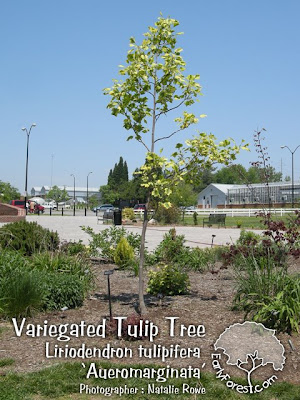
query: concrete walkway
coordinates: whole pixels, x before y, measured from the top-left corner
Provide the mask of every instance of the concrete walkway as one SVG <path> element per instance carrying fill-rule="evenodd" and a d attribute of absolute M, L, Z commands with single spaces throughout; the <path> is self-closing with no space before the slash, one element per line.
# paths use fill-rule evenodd
<path fill-rule="evenodd" d="M 61 240 L 74 241 L 82 240 L 84 244 L 89 244 L 89 236 L 81 228 L 81 226 L 89 226 L 96 232 L 100 232 L 108 227 L 108 225 L 98 224 L 96 216 L 63 216 L 27 216 L 27 221 L 36 221 L 42 226 L 53 231 L 57 231 Z M 240 229 L 207 227 L 203 228 L 199 226 L 176 226 L 177 233 L 185 236 L 187 246 L 194 247 L 208 247 L 211 245 L 212 235 L 216 235 L 214 239 L 214 244 L 223 245 L 235 242 L 238 238 L 240 234 Z M 171 226 L 157 227 L 159 226 L 148 226 L 146 237 L 147 248 L 151 251 L 158 245 L 163 238 L 164 234 L 170 230 Z M 126 230 L 136 233 L 141 233 L 141 227 L 133 226 L 125 226 Z"/>

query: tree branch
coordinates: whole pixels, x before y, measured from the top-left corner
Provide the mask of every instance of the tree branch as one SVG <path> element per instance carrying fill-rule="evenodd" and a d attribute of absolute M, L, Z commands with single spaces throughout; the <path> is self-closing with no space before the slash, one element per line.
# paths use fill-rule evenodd
<path fill-rule="evenodd" d="M 159 117 L 163 114 L 165 114 L 178 108 L 187 100 L 188 100 L 188 98 L 184 98 L 178 105 L 166 110 L 167 111 L 162 111 L 156 115 L 156 121 L 157 121 Z"/>
<path fill-rule="evenodd" d="M 167 139 L 171 137 L 180 131 L 184 130 L 182 129 L 182 128 L 175 131 L 171 134 L 167 136 L 156 139 L 154 142 L 155 143 L 160 140 L 162 140 Z"/>

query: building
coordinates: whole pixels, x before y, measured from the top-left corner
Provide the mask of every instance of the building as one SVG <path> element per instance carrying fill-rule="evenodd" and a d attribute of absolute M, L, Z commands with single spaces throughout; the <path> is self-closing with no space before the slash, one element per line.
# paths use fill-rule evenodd
<path fill-rule="evenodd" d="M 76 203 L 86 203 L 87 197 L 87 187 L 75 187 L 75 199 Z M 48 196 L 49 191 L 51 190 L 50 186 L 43 186 L 41 187 L 33 187 L 31 190 L 31 196 L 38 196 L 43 198 L 47 198 Z M 70 199 L 73 201 L 74 193 L 74 187 L 72 186 L 59 186 L 57 187 L 61 190 L 66 190 Z M 99 188 L 93 187 L 89 187 L 88 190 L 88 194 L 89 198 L 95 194 L 100 202 L 101 196 L 101 195 L 99 191 Z"/>
<path fill-rule="evenodd" d="M 264 205 L 270 204 L 283 206 L 284 204 L 292 202 L 292 186 L 291 182 L 274 182 L 267 184 L 232 185 L 226 184 L 210 184 L 203 190 L 202 190 L 198 196 L 198 207 L 203 208 L 209 208 L 239 206 L 247 206 L 251 207 L 259 205 L 259 204 Z M 300 182 L 294 182 L 294 197 L 295 201 L 300 200 Z"/>
<path fill-rule="evenodd" d="M 212 183 L 202 190 L 198 196 L 198 207 L 201 208 L 217 208 L 217 206 L 221 205 L 225 206 L 228 202 L 228 190 L 232 188 L 235 185 L 225 184 L 216 184 Z"/>

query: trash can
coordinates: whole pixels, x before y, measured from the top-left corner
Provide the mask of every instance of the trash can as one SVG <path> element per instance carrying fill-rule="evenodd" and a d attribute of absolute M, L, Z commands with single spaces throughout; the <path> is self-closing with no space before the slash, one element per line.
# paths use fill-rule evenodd
<path fill-rule="evenodd" d="M 118 209 L 119 210 L 115 210 L 113 214 L 113 219 L 114 225 L 122 225 L 122 210 Z"/>

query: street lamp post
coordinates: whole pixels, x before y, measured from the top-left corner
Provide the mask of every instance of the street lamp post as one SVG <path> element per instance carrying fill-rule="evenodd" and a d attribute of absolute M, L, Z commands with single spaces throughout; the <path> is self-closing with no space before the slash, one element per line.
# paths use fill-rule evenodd
<path fill-rule="evenodd" d="M 87 208 L 88 210 L 89 203 L 89 199 L 88 184 L 88 180 L 89 176 L 92 172 L 92 171 L 88 173 L 87 178 Z"/>
<path fill-rule="evenodd" d="M 69 176 L 73 176 L 74 180 L 74 184 L 73 197 L 73 216 L 75 216 L 75 176 L 76 175 L 72 174 Z"/>
<path fill-rule="evenodd" d="M 24 127 L 23 126 L 22 131 L 25 131 L 27 135 L 27 143 L 26 160 L 26 166 L 25 183 L 25 205 L 26 215 L 27 213 L 27 192 L 28 174 L 28 163 L 29 145 L 29 139 L 31 131 L 32 128 L 36 126 L 36 123 L 33 123 L 30 128 L 29 131 Z"/>
<path fill-rule="evenodd" d="M 281 146 L 281 149 L 287 148 L 290 152 L 292 156 L 292 208 L 294 208 L 294 154 L 296 151 L 300 146 L 299 144 L 293 151 L 289 148 L 289 147 L 285 145 L 286 146 Z"/>

